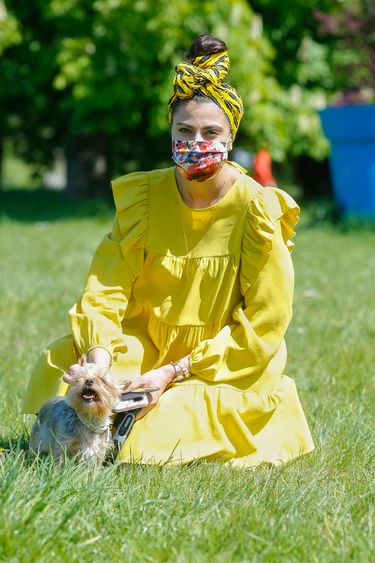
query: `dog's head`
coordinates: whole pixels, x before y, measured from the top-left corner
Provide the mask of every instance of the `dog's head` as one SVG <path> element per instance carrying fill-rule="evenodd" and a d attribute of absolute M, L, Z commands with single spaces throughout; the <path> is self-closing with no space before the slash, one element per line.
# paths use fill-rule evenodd
<path fill-rule="evenodd" d="M 97 364 L 87 363 L 84 358 L 79 364 L 72 365 L 68 372 L 64 374 L 63 380 L 70 385 L 66 398 L 67 402 L 78 412 L 93 417 L 103 417 L 110 416 L 119 399 L 125 383 L 114 377 L 111 373 L 98 368 Z"/>

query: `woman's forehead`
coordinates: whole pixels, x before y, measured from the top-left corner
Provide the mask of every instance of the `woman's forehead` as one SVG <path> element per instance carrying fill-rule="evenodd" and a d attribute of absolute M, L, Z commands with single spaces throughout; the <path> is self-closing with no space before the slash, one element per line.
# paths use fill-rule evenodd
<path fill-rule="evenodd" d="M 216 103 L 212 101 L 204 102 L 197 102 L 193 100 L 189 100 L 178 104 L 173 119 L 173 125 L 181 124 L 190 125 L 193 127 L 201 127 L 217 125 L 224 129 L 229 129 L 229 123 L 223 111 L 218 107 Z"/>

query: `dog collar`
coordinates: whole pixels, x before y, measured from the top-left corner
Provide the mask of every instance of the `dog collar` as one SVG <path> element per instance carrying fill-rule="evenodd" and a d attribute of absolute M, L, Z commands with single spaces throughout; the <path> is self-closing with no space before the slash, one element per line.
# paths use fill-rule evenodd
<path fill-rule="evenodd" d="M 76 412 L 77 416 L 82 424 L 89 430 L 97 434 L 102 434 L 109 431 L 110 425 L 110 421 L 108 417 L 105 420 L 105 424 L 104 424 L 100 426 L 97 425 L 89 419 L 84 418 Z"/>

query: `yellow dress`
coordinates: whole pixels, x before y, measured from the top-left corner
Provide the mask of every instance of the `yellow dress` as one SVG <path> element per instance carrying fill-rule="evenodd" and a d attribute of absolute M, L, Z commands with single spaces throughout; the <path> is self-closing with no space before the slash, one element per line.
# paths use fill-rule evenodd
<path fill-rule="evenodd" d="M 291 241 L 299 212 L 297 204 L 286 192 L 272 187 L 264 188 L 244 174 L 216 204 L 202 209 L 192 209 L 183 202 L 177 189 L 173 168 L 160 170 L 128 174 L 112 182 L 116 213 L 112 232 L 104 237 L 95 254 L 82 296 L 69 312 L 72 333 L 54 342 L 44 350 L 31 376 L 24 401 L 24 412 L 36 413 L 47 398 L 67 391 L 61 377 L 69 365 L 76 362 L 77 353 L 86 353 L 95 346 L 105 347 L 112 355 L 112 373 L 131 379 L 149 370 L 190 354 L 192 378 L 169 386 L 153 410 L 135 424 L 119 455 L 119 461 L 148 463 L 176 463 L 202 459 L 216 459 L 246 468 L 265 462 L 277 464 L 313 450 L 314 446 L 293 380 L 283 373 L 287 357 L 284 336 L 291 318 L 294 283 L 294 273 L 290 253 L 294 245 Z"/>

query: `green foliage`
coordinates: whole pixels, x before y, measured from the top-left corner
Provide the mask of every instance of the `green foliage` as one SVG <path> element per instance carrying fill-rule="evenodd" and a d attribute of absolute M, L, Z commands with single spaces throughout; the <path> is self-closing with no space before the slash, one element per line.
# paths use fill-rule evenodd
<path fill-rule="evenodd" d="M 0 140 L 10 138 L 18 154 L 35 165 L 48 164 L 53 158 L 53 148 L 59 145 L 63 140 L 62 136 L 64 117 L 58 110 L 58 94 L 50 87 L 56 70 L 56 41 L 52 30 L 43 19 L 38 2 L 23 3 L 7 1 L 8 14 L 17 19 L 20 38 L 15 44 L 5 50 L 0 60 L 0 102 L 2 109 L 0 116 Z"/>
<path fill-rule="evenodd" d="M 0 54 L 0 71 L 3 79 L 0 85 L 0 99 L 4 111 L 0 117 L 0 135 L 13 137 L 18 152 L 31 161 L 44 164 L 51 160 L 53 146 L 64 146 L 73 134 L 106 134 L 112 141 L 112 157 L 115 168 L 150 167 L 170 162 L 167 114 L 167 102 L 171 92 L 175 64 L 184 59 L 184 52 L 195 35 L 207 31 L 222 37 L 228 43 L 232 64 L 228 80 L 237 87 L 244 99 L 246 111 L 238 138 L 240 144 L 257 148 L 268 145 L 275 160 L 282 161 L 288 156 L 307 155 L 321 159 L 329 152 L 316 112 L 326 105 L 337 90 L 353 83 L 366 82 L 368 75 L 359 61 L 371 66 L 374 38 L 370 15 L 369 23 L 363 19 L 366 2 L 357 0 L 291 0 L 283 3 L 272 0 L 159 0 L 155 2 L 148 0 L 39 0 L 28 4 L 8 0 L 6 9 L 0 3 Z M 335 33 L 323 33 L 316 15 L 317 11 L 336 23 Z M 353 72 L 332 72 L 339 68 L 353 68 Z M 349 21 L 347 28 L 341 24 Z M 146 148 L 152 142 L 152 150 Z"/>
<path fill-rule="evenodd" d="M 318 26 L 313 14 L 315 10 L 329 10 L 333 0 L 289 0 L 281 3 L 276 0 L 248 0 L 254 12 L 261 14 L 263 22 L 265 35 L 275 50 L 275 57 L 274 64 L 278 81 L 282 86 L 288 88 L 298 83 L 301 73 L 309 72 L 309 87 L 329 86 L 326 80 L 330 81 L 329 70 L 329 62 L 322 54 L 320 47 L 324 48 L 324 44 L 320 45 L 317 36 Z M 325 84 L 321 82 L 324 76 Z M 318 55 L 318 61 L 314 58 Z M 305 68 L 308 64 L 309 69 Z"/>
<path fill-rule="evenodd" d="M 375 101 L 375 4 L 369 0 L 334 0 L 329 12 L 318 11 L 315 16 L 320 25 L 320 37 L 330 42 L 332 54 L 332 63 L 334 74 L 335 89 L 341 93 L 341 101 L 347 102 L 356 101 Z M 357 100 L 353 95 L 357 94 Z"/>
<path fill-rule="evenodd" d="M 143 0 L 86 0 L 78 3 L 72 0 L 41 0 L 25 5 L 9 0 L 7 9 L 19 23 L 23 41 L 7 49 L 0 63 L 0 71 L 6 79 L 0 87 L 0 97 L 6 110 L 1 119 L 3 135 L 15 137 L 17 150 L 29 160 L 43 164 L 52 158 L 52 147 L 65 144 L 71 135 L 77 133 L 101 133 L 109 135 L 112 141 L 112 155 L 114 163 L 128 161 L 129 165 L 148 167 L 169 159 L 169 126 L 167 120 L 167 102 L 171 92 L 175 64 L 184 59 L 184 52 L 195 35 L 207 31 L 222 37 L 228 44 L 232 62 L 229 81 L 238 88 L 244 100 L 246 110 L 238 142 L 257 148 L 268 144 L 276 160 L 283 160 L 288 153 L 298 154 L 304 152 L 320 157 L 325 150 L 314 113 L 315 106 L 304 92 L 301 98 L 305 105 L 296 107 L 291 101 L 290 93 L 280 81 L 274 68 L 273 59 L 277 60 L 277 51 L 262 31 L 262 22 L 245 0 L 177 0 L 172 3 L 168 0 L 149 1 Z M 158 139 L 151 152 L 144 148 L 151 139 Z"/>
<path fill-rule="evenodd" d="M 52 2 L 51 7 L 52 16 L 59 17 L 62 38 L 57 59 L 60 70 L 54 82 L 55 87 L 62 90 L 71 89 L 71 96 L 65 103 L 77 127 L 90 127 L 96 130 L 100 126 L 110 133 L 116 133 L 121 126 L 127 130 L 137 130 L 140 126 L 146 128 L 146 135 L 158 136 L 169 131 L 166 111 L 168 99 L 172 92 L 172 83 L 175 65 L 184 59 L 184 52 L 194 36 L 203 31 L 209 31 L 222 37 L 228 44 L 231 55 L 232 67 L 230 79 L 239 89 L 244 98 L 249 115 L 244 122 L 243 134 L 249 138 L 255 134 L 250 127 L 252 106 L 260 102 L 272 108 L 276 101 L 275 89 L 278 84 L 271 78 L 272 68 L 269 62 L 273 52 L 268 43 L 256 30 L 256 18 L 246 3 L 241 0 L 200 1 L 196 0 L 171 2 L 166 0 L 160 0 L 156 3 L 119 1 L 113 2 L 95 1 L 86 23 L 87 28 L 86 36 L 66 37 L 67 31 L 82 11 L 81 5 L 74 10 L 69 2 Z M 274 118 L 266 113 L 265 125 Z"/>
<path fill-rule="evenodd" d="M 3 0 L 0 0 L 0 56 L 4 50 L 11 46 L 20 42 L 21 40 L 21 35 L 18 22 L 16 18 L 8 12 Z"/>
<path fill-rule="evenodd" d="M 275 55 L 274 60 L 275 78 L 283 93 L 281 103 L 283 117 L 289 115 L 289 126 L 287 132 L 289 141 L 288 152 L 295 155 L 308 155 L 318 159 L 327 155 L 329 145 L 323 136 L 316 111 L 339 99 L 348 102 L 360 100 L 347 96 L 343 97 L 342 93 L 352 90 L 361 92 L 363 100 L 374 100 L 375 52 L 375 10 L 373 2 L 366 0 L 291 0 L 284 2 L 276 0 L 248 0 L 255 13 L 261 14 L 264 26 L 264 35 L 272 45 Z"/>
<path fill-rule="evenodd" d="M 307 155 L 318 160 L 328 155 L 328 144 L 323 134 L 317 112 L 328 104 L 329 96 L 334 84 L 329 46 L 318 37 L 318 23 L 314 18 L 314 11 L 328 9 L 332 0 L 290 0 L 286 2 L 279 2 L 275 0 L 248 0 L 253 9 L 262 16 L 264 35 L 273 47 L 275 55 L 273 62 L 275 78 L 282 92 L 280 103 L 282 110 L 282 116 L 288 125 L 286 133 L 288 141 L 287 152 L 294 156 Z"/>

